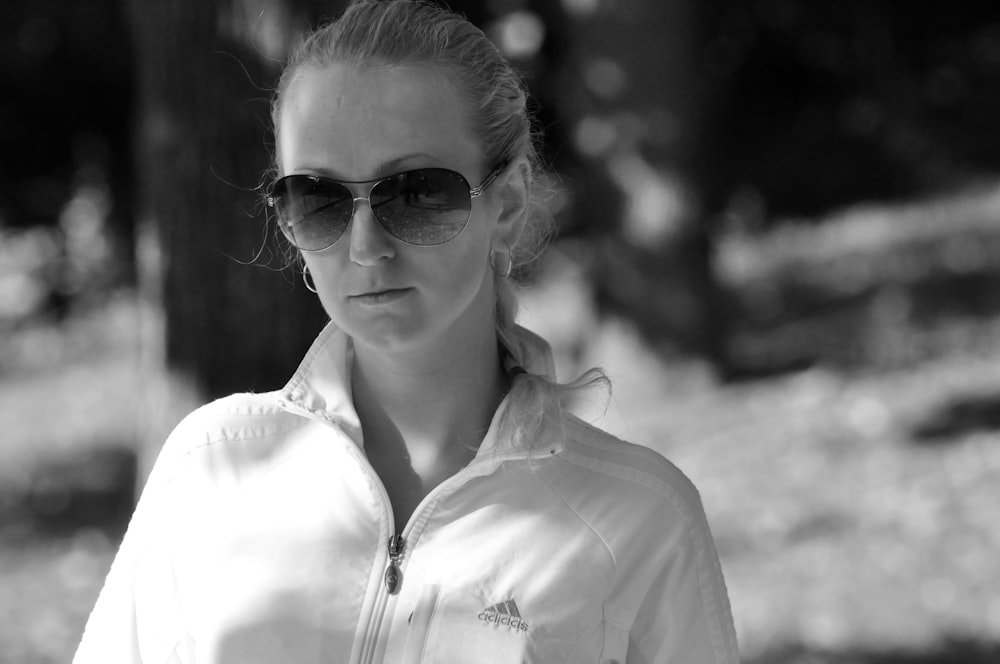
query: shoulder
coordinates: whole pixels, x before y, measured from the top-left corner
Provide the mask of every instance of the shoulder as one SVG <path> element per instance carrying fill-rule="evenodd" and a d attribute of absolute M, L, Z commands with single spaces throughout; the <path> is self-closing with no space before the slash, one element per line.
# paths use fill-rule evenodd
<path fill-rule="evenodd" d="M 153 470 L 165 478 L 193 480 L 200 477 L 216 481 L 227 477 L 234 480 L 238 477 L 246 479 L 271 466 L 292 451 L 293 434 L 310 424 L 310 419 L 288 411 L 281 404 L 280 392 L 234 394 L 206 404 L 187 415 L 173 430 L 163 445 Z"/>
<path fill-rule="evenodd" d="M 624 441 L 575 417 L 569 417 L 565 425 L 565 459 L 594 474 L 611 478 L 621 485 L 633 486 L 637 489 L 674 502 L 700 504 L 700 497 L 697 489 L 690 479 L 674 464 L 658 452 L 650 448 Z"/>
<path fill-rule="evenodd" d="M 738 648 L 722 569 L 700 497 L 695 485 L 678 467 L 652 449 L 625 442 L 579 420 L 567 420 L 565 450 L 559 457 L 580 470 L 560 482 L 560 492 L 586 524 L 601 537 L 615 564 L 615 582 L 605 601 L 606 621 L 628 632 L 629 662 L 634 652 L 641 661 L 673 661 L 738 662 Z"/>
<path fill-rule="evenodd" d="M 619 538 L 626 546 L 630 537 L 644 537 L 652 529 L 672 540 L 689 536 L 708 527 L 698 490 L 689 478 L 675 465 L 655 450 L 621 440 L 576 418 L 570 417 L 565 420 L 563 433 L 564 447 L 546 475 L 550 487 L 594 529 L 610 540 Z"/>
<path fill-rule="evenodd" d="M 238 393 L 221 398 L 199 407 L 184 418 L 175 428 L 168 439 L 165 449 L 176 455 L 190 454 L 204 447 L 226 442 L 265 438 L 303 425 L 306 420 L 283 409 L 280 404 L 280 392 L 261 393 Z"/>

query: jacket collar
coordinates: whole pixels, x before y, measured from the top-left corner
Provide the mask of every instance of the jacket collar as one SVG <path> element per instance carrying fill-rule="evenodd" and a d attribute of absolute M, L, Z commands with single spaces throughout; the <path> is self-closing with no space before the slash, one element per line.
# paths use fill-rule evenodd
<path fill-rule="evenodd" d="M 329 321 L 310 347 L 296 371 L 280 393 L 280 400 L 298 410 L 304 410 L 314 417 L 334 424 L 344 431 L 359 447 L 364 447 L 360 421 L 353 403 L 351 387 L 351 368 L 353 364 L 353 346 L 349 336 L 333 323 Z M 514 356 L 520 357 L 527 371 L 555 378 L 554 364 L 549 346 L 541 337 L 526 329 L 518 326 L 515 331 L 516 348 L 512 350 Z M 508 404 L 506 396 L 495 413 L 477 454 L 477 458 L 503 447 L 497 439 L 499 421 Z M 507 364 L 513 364 L 509 358 Z"/>
<path fill-rule="evenodd" d="M 315 417 L 335 424 L 345 431 L 358 445 L 362 446 L 360 422 L 352 401 L 350 372 L 353 356 L 353 350 L 348 336 L 330 321 L 313 342 L 293 376 L 281 391 L 281 400 L 299 409 L 307 411 Z"/>

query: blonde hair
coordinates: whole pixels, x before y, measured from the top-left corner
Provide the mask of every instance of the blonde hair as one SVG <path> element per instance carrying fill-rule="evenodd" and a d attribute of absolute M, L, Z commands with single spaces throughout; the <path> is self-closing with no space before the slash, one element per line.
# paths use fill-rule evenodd
<path fill-rule="evenodd" d="M 480 138 L 486 164 L 491 168 L 503 160 L 526 159 L 530 166 L 527 185 L 532 194 L 531 209 L 527 227 L 511 250 L 513 274 L 520 274 L 537 259 L 551 234 L 552 218 L 546 213 L 536 181 L 541 169 L 522 79 L 482 31 L 459 15 L 423 0 L 358 0 L 352 3 L 341 17 L 308 34 L 293 51 L 281 75 L 272 106 L 272 116 L 276 145 L 280 143 L 279 127 L 284 93 L 295 76 L 303 70 L 321 69 L 335 63 L 349 63 L 361 66 L 388 66 L 406 64 L 428 64 L 444 70 L 466 105 L 470 129 Z M 515 374 L 500 426 L 500 435 L 514 444 L 529 447 L 549 416 L 561 420 L 570 395 L 582 388 L 608 381 L 601 371 L 593 369 L 574 382 L 560 385 L 554 375 L 527 372 Z M 516 324 L 517 300 L 513 284 L 505 277 L 495 273 L 495 324 L 498 341 L 516 364 L 526 368 L 529 363 L 521 330 Z"/>

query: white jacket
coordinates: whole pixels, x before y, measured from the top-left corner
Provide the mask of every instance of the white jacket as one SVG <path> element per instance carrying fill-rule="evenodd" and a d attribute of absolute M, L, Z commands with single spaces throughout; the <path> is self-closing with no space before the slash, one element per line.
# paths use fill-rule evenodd
<path fill-rule="evenodd" d="M 434 489 L 416 509 L 402 533 L 402 550 L 392 557 L 388 551 L 394 520 L 384 487 L 366 459 L 358 418 L 351 402 L 348 337 L 331 325 L 316 340 L 293 379 L 278 393 L 231 395 L 188 415 L 168 439 L 147 484 L 78 649 L 74 664 L 401 662 L 470 663 L 736 663 L 738 656 L 730 609 L 717 555 L 696 489 L 678 469 L 652 450 L 624 443 L 576 419 L 548 425 L 532 450 L 516 449 L 497 438 L 497 414 L 475 458 L 466 468 Z M 399 572 L 396 593 L 390 595 L 386 576 Z"/>

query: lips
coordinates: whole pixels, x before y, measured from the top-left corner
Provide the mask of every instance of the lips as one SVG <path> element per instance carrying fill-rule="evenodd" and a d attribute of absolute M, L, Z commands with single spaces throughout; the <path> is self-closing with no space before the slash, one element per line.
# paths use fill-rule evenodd
<path fill-rule="evenodd" d="M 397 291 L 409 290 L 408 288 L 378 287 L 371 287 L 364 291 L 350 294 L 348 298 L 376 296 Z"/>
<path fill-rule="evenodd" d="M 394 301 L 404 296 L 412 290 L 412 288 L 388 288 L 384 289 L 374 289 L 370 291 L 349 296 L 348 299 L 353 302 L 364 304 L 381 304 Z"/>

